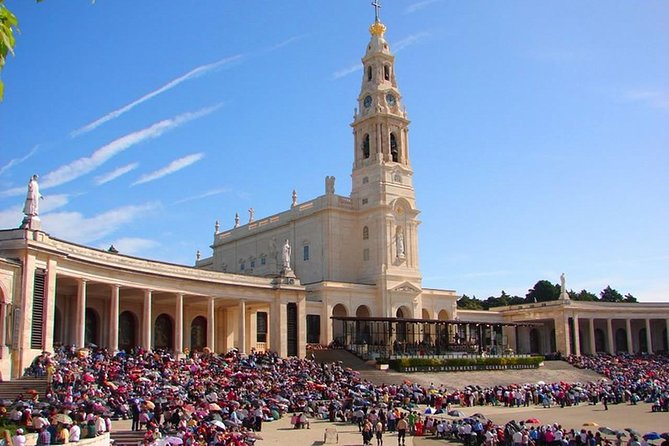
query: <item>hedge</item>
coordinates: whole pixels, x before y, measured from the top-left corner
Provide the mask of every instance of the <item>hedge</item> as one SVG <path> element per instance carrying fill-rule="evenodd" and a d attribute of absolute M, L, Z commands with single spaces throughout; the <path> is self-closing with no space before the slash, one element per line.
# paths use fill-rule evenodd
<path fill-rule="evenodd" d="M 506 356 L 504 357 L 485 357 L 463 358 L 399 358 L 388 361 L 391 368 L 401 372 L 437 372 L 460 371 L 493 370 L 520 369 L 529 369 L 538 368 L 544 360 L 544 356 L 517 357 L 519 356 Z"/>

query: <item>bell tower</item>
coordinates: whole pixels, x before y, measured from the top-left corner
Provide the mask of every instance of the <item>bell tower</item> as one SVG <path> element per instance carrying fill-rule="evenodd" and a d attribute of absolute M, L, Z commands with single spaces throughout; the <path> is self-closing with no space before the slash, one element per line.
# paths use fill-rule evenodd
<path fill-rule="evenodd" d="M 417 217 L 419 212 L 416 208 L 413 184 L 413 171 L 410 163 L 408 131 L 410 123 L 395 76 L 394 57 L 384 36 L 386 28 L 379 18 L 379 2 L 374 0 L 375 20 L 369 29 L 371 37 L 362 60 L 363 68 L 362 83 L 352 124 L 354 139 L 354 149 L 351 199 L 354 207 L 360 211 L 360 222 L 363 239 L 363 250 L 368 250 L 362 257 L 370 261 L 363 262 L 361 280 L 372 280 L 386 290 L 391 289 L 399 283 L 408 283 L 418 290 L 421 290 L 421 277 L 418 264 Z M 385 316 L 395 316 L 389 303 L 383 303 Z"/>

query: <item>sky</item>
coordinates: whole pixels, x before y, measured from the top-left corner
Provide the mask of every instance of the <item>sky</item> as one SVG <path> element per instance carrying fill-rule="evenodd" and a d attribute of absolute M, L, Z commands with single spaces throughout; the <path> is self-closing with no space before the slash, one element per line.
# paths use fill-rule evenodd
<path fill-rule="evenodd" d="M 18 16 L 21 30 L 15 50 L 4 69 L 5 99 L 0 105 L 0 229 L 19 226 L 28 180 L 35 173 L 40 176 L 42 226 L 51 236 L 106 250 L 112 243 L 121 253 L 193 266 L 197 250 L 209 257 L 216 219 L 224 230 L 232 227 L 236 211 L 245 222 L 252 206 L 258 219 L 289 209 L 294 188 L 300 203 L 324 194 L 324 177 L 335 175 L 337 195 L 350 195 L 353 140 L 350 125 L 362 81 L 361 62 L 375 15 L 370 0 L 302 1 L 235 1 L 229 0 L 171 1 L 89 0 L 47 1 L 6 0 L 6 5 Z M 568 289 L 598 293 L 608 285 L 643 302 L 669 301 L 669 70 L 669 2 L 649 0 L 536 2 L 531 0 L 385 0 L 380 13 L 395 61 L 398 86 L 411 120 L 409 147 L 419 214 L 419 255 L 424 287 L 448 289 L 479 298 L 505 293 L 522 296 L 540 279 L 556 282 L 564 271 Z"/>

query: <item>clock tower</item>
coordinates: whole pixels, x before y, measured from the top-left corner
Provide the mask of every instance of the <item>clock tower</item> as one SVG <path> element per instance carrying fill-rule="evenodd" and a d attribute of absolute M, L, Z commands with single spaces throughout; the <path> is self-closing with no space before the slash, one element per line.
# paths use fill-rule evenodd
<path fill-rule="evenodd" d="M 421 290 L 421 276 L 418 263 L 417 216 L 419 212 L 416 208 L 413 184 L 413 173 L 410 162 L 408 133 L 409 121 L 396 80 L 394 65 L 395 59 L 384 36 L 386 28 L 379 19 L 378 2 L 373 2 L 376 9 L 375 21 L 370 27 L 371 37 L 362 61 L 363 67 L 362 84 L 352 125 L 354 138 L 354 156 L 351 199 L 354 207 L 359 210 L 363 252 L 362 281 L 372 281 L 379 286 L 382 312 L 384 316 L 421 317 L 421 314 L 398 314 L 399 302 L 393 296 L 397 290 L 401 290 L 404 312 L 411 307 L 406 305 L 407 300 L 418 302 Z M 421 305 L 413 305 L 414 309 L 407 312 L 416 313 Z"/>

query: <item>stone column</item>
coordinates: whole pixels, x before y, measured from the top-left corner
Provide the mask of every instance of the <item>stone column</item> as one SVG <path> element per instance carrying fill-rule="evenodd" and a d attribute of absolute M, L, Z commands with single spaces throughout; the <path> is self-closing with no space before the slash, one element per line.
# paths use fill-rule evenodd
<path fill-rule="evenodd" d="M 208 308 L 207 316 L 207 345 L 212 353 L 215 352 L 215 329 L 216 325 L 215 316 L 215 302 L 214 298 L 210 296 L 207 302 L 207 310 Z"/>
<path fill-rule="evenodd" d="M 87 281 L 83 279 L 79 279 L 78 283 L 77 296 L 76 321 L 76 327 L 75 348 L 81 348 L 85 347 L 85 321 L 86 299 L 86 295 Z"/>
<path fill-rule="evenodd" d="M 634 351 L 632 340 L 633 340 L 632 336 L 631 325 L 631 321 L 630 319 L 626 319 L 626 331 L 627 341 L 628 353 L 632 354 Z"/>
<path fill-rule="evenodd" d="M 279 294 L 277 294 L 274 301 L 271 305 L 270 310 L 270 326 L 271 338 L 270 349 L 275 352 L 281 357 L 287 357 L 287 335 L 286 304 L 282 302 Z"/>
<path fill-rule="evenodd" d="M 580 344 L 579 319 L 578 314 L 574 314 L 573 317 L 574 339 L 574 350 L 575 348 L 574 354 L 580 357 L 581 353 L 580 348 Z"/>
<path fill-rule="evenodd" d="M 594 327 L 594 318 L 590 318 L 589 321 L 589 341 L 590 354 L 594 355 L 596 352 L 595 330 Z"/>
<path fill-rule="evenodd" d="M 146 350 L 150 350 L 152 342 L 152 290 L 144 290 L 143 309 L 142 339 L 142 348 Z"/>
<path fill-rule="evenodd" d="M 176 293 L 176 300 L 175 317 L 174 350 L 177 356 L 183 353 L 183 293 Z"/>
<path fill-rule="evenodd" d="M 47 268 L 45 286 L 45 293 L 43 305 L 43 326 L 44 328 L 42 349 L 48 351 L 53 351 L 54 335 L 55 309 L 56 292 L 57 262 L 54 258 L 50 258 L 47 262 Z"/>
<path fill-rule="evenodd" d="M 239 301 L 238 308 L 238 317 L 237 346 L 240 352 L 246 353 L 247 344 L 246 341 L 246 301 L 243 299 Z"/>
<path fill-rule="evenodd" d="M 612 322 L 611 318 L 606 318 L 607 324 L 607 337 L 609 354 L 613 355 L 616 353 L 615 348 L 615 342 L 613 336 Z"/>
<path fill-rule="evenodd" d="M 297 341 L 297 354 L 299 358 L 306 358 L 306 295 L 302 294 L 298 297 L 297 308 L 297 333 L 298 338 Z"/>
<path fill-rule="evenodd" d="M 112 285 L 111 288 L 110 311 L 110 319 L 109 323 L 110 331 L 110 337 L 109 348 L 111 352 L 118 352 L 119 328 L 119 317 L 120 295 L 120 285 Z"/>
<path fill-rule="evenodd" d="M 646 335 L 647 351 L 649 354 L 653 354 L 652 337 L 650 321 L 651 320 L 647 318 L 645 321 Z"/>

